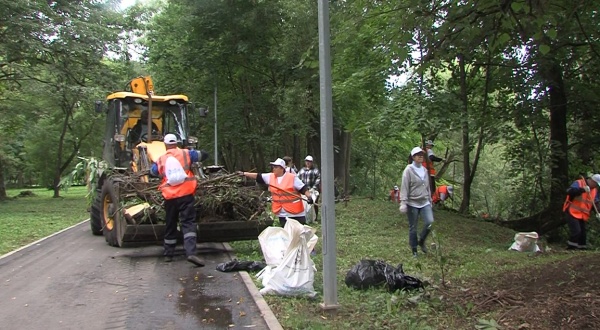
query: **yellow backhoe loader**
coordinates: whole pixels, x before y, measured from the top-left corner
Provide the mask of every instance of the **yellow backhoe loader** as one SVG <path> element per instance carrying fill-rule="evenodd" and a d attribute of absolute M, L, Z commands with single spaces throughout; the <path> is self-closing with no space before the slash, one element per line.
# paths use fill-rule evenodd
<path fill-rule="evenodd" d="M 177 136 L 181 148 L 196 148 L 198 140 L 189 134 L 190 115 L 205 116 L 206 112 L 203 108 L 196 109 L 186 95 L 155 95 L 152 79 L 148 76 L 135 78 L 128 84 L 127 91 L 120 91 L 107 95 L 106 102 L 96 101 L 96 112 L 106 113 L 106 121 L 102 159 L 104 166 L 97 171 L 97 176 L 93 179 L 95 196 L 90 211 L 90 219 L 92 234 L 104 236 L 108 244 L 119 247 L 132 243 L 151 242 L 162 242 L 164 235 L 164 213 L 156 190 L 158 179 L 148 175 L 151 164 L 167 151 L 162 140 L 164 135 L 171 133 Z M 220 242 L 256 239 L 262 230 L 274 222 L 267 216 L 261 216 L 265 208 L 262 199 L 250 196 L 244 203 L 253 205 L 255 211 L 252 216 L 245 219 L 231 219 L 232 212 L 225 212 L 215 218 L 214 213 L 209 220 L 202 218 L 203 213 L 198 211 L 198 242 Z M 196 164 L 194 171 L 198 180 L 210 180 L 208 172 L 224 171 L 223 167 L 202 167 L 202 164 Z M 233 207 L 222 206 L 223 210 Z M 197 195 L 205 193 L 198 190 Z"/>

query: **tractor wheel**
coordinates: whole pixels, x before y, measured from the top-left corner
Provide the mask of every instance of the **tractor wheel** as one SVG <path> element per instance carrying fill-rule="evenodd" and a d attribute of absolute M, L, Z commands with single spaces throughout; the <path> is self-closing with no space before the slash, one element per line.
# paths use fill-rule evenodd
<path fill-rule="evenodd" d="M 93 235 L 102 235 L 102 222 L 101 218 L 102 202 L 102 195 L 101 190 L 96 190 L 96 194 L 90 211 L 90 222 L 91 230 Z"/>
<path fill-rule="evenodd" d="M 125 220 L 121 209 L 118 182 L 111 178 L 104 180 L 101 195 L 101 220 L 103 227 L 102 231 L 107 243 L 112 246 L 119 247 L 123 245 L 122 241 L 125 229 Z"/>

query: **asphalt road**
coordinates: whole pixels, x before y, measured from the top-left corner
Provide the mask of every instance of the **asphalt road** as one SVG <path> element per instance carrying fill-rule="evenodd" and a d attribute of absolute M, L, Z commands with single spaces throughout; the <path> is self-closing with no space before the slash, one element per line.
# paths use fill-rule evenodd
<path fill-rule="evenodd" d="M 4 258 L 0 259 L 0 329 L 242 329 L 268 329 L 266 324 L 238 273 L 223 273 L 215 269 L 217 264 L 231 260 L 223 244 L 199 244 L 199 256 L 205 260 L 207 266 L 199 268 L 184 260 L 183 249 L 178 249 L 176 259 L 169 264 L 162 261 L 162 246 L 149 246 L 129 248 L 115 248 L 107 245 L 103 237 L 92 236 L 88 221 L 68 230 Z"/>

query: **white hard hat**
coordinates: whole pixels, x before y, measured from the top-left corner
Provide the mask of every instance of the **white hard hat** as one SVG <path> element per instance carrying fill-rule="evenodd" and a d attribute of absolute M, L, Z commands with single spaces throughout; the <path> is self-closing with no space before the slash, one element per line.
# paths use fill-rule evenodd
<path fill-rule="evenodd" d="M 313 161 L 313 157 L 311 155 L 307 155 L 305 158 L 305 161 L 309 161 L 311 162 Z"/>
<path fill-rule="evenodd" d="M 591 177 L 591 179 L 597 183 L 599 186 L 600 184 L 600 174 L 593 174 Z"/>
<path fill-rule="evenodd" d="M 173 134 L 166 134 L 164 138 L 164 143 L 167 144 L 177 144 L 177 137 Z"/>
<path fill-rule="evenodd" d="M 418 153 L 422 153 L 423 152 L 422 148 L 418 147 L 414 147 L 411 151 L 411 156 L 413 156 Z"/>
<path fill-rule="evenodd" d="M 270 161 L 270 165 L 279 166 L 283 168 L 287 167 L 286 166 L 285 161 L 283 159 L 279 158 L 278 157 L 275 161 L 271 162 Z"/>

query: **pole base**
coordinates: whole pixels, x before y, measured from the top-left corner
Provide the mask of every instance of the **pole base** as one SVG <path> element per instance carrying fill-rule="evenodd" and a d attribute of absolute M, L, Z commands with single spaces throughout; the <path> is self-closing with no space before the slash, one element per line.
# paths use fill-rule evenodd
<path fill-rule="evenodd" d="M 323 303 L 321 303 L 319 304 L 321 311 L 327 312 L 331 314 L 335 314 L 341 307 L 341 305 L 337 304 L 330 304 L 330 305 Z"/>

